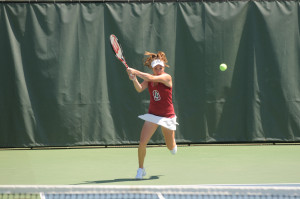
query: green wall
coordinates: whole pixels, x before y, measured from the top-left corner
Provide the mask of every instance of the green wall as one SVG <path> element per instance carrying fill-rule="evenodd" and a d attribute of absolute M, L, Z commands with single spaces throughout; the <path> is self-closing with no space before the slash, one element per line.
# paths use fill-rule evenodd
<path fill-rule="evenodd" d="M 136 117 L 148 111 L 149 95 L 147 91 L 140 94 L 136 92 L 122 65 L 113 55 L 108 38 L 112 32 L 120 39 L 128 65 L 143 71 L 152 72 L 142 65 L 144 51 L 165 51 L 171 67 L 165 70 L 173 76 L 173 98 L 179 125 L 176 134 L 176 142 L 189 143 L 239 142 L 289 142 L 300 141 L 300 70 L 299 1 L 226 1 L 221 2 L 115 3 L 0 3 L 0 147 L 68 146 L 79 145 L 105 145 L 134 144 L 138 143 L 140 130 L 144 122 Z M 150 143 L 163 143 L 163 136 L 157 131 Z M 225 72 L 221 72 L 218 67 L 223 62 L 229 66 Z"/>

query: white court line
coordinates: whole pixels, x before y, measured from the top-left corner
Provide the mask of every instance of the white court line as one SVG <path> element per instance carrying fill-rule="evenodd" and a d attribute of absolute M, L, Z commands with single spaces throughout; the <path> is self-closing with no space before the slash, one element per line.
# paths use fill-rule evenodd
<path fill-rule="evenodd" d="M 40 199 L 46 199 L 46 198 L 44 193 L 40 193 Z"/>
<path fill-rule="evenodd" d="M 161 193 L 157 193 L 158 198 L 161 199 L 165 199 Z"/>

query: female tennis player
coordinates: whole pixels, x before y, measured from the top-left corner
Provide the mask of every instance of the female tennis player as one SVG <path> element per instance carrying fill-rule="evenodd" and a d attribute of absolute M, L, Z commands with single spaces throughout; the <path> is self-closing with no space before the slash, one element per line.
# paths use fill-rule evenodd
<path fill-rule="evenodd" d="M 146 73 L 130 68 L 126 69 L 129 77 L 133 82 L 135 88 L 137 92 L 143 92 L 147 87 L 150 94 L 150 104 L 148 114 L 142 115 L 138 117 L 146 121 L 145 122 L 141 131 L 140 140 L 138 151 L 138 155 L 139 167 L 137 171 L 136 179 L 142 179 L 146 174 L 144 166 L 144 161 L 146 154 L 146 147 L 150 139 L 158 127 L 161 126 L 162 131 L 167 147 L 172 154 L 176 154 L 177 150 L 177 146 L 175 140 L 176 121 L 176 117 L 172 101 L 172 78 L 169 74 L 165 73 L 165 67 L 169 67 L 166 63 L 168 62 L 164 52 L 158 52 L 157 54 L 148 52 L 144 53 L 147 57 L 144 62 L 144 65 L 152 69 L 153 73 L 151 74 Z M 141 84 L 138 80 L 137 77 L 141 78 L 143 80 Z"/>

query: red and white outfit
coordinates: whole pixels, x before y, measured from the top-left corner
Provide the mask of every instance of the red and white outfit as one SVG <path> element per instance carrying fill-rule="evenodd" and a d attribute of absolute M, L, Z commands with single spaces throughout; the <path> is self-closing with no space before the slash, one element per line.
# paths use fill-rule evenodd
<path fill-rule="evenodd" d="M 153 82 L 148 82 L 148 89 L 150 96 L 150 103 L 148 113 L 140 116 L 138 117 L 140 118 L 147 121 L 163 126 L 171 130 L 176 130 L 176 125 L 179 125 L 176 121 L 176 117 L 172 101 L 172 88 L 167 86 L 162 83 L 157 83 L 155 86 Z"/>

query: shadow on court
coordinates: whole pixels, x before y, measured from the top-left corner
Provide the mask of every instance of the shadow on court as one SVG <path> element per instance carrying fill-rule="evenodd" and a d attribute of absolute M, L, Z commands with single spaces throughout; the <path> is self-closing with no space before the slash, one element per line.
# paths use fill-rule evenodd
<path fill-rule="evenodd" d="M 158 175 L 156 176 L 151 176 L 148 178 L 141 179 L 129 178 L 123 178 L 119 179 L 107 180 L 91 181 L 87 181 L 83 183 L 75 184 L 73 185 L 77 185 L 92 184 L 102 184 L 109 183 L 126 182 L 142 181 L 157 180 L 163 175 Z"/>

